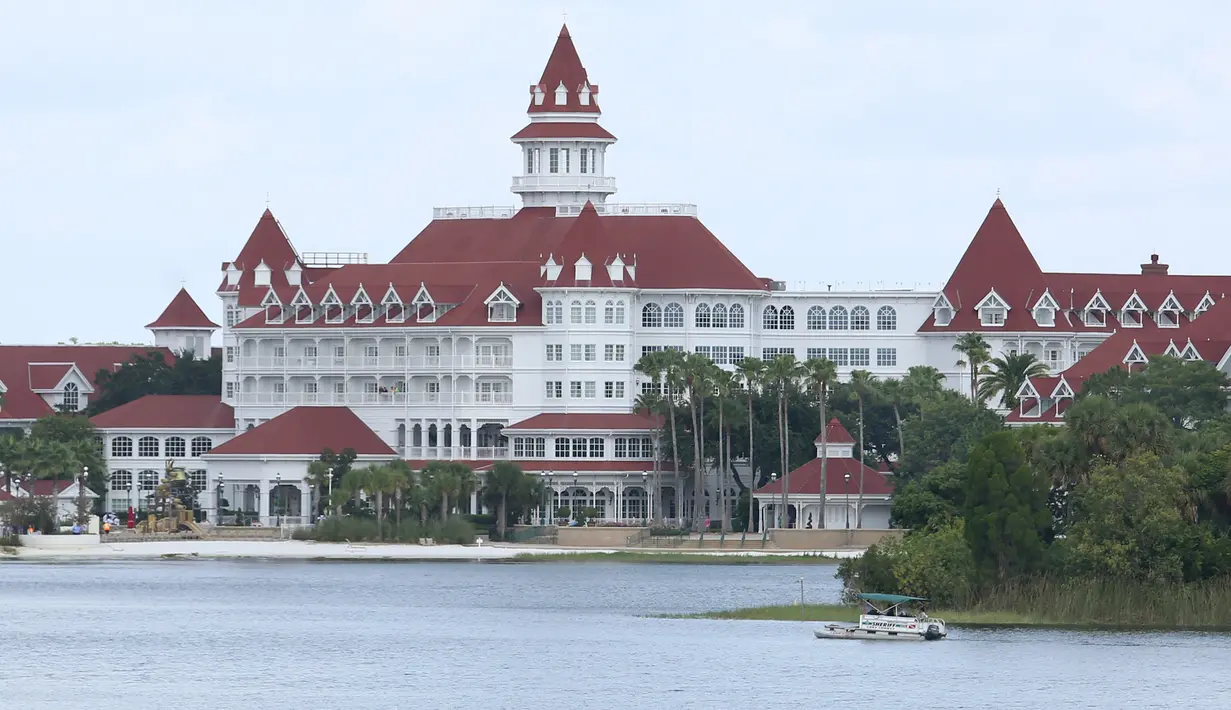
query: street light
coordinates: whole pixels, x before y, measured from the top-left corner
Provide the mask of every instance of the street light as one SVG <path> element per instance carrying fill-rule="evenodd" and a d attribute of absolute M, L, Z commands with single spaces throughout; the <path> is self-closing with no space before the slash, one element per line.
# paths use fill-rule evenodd
<path fill-rule="evenodd" d="M 277 472 L 275 478 L 275 484 L 274 491 L 276 494 L 277 506 L 275 506 L 277 510 L 277 526 L 281 528 L 281 518 L 284 512 L 282 503 L 283 493 L 280 488 L 281 484 L 281 473 Z"/>
<path fill-rule="evenodd" d="M 782 512 L 779 505 L 776 503 L 774 504 L 777 522 L 777 527 L 782 527 Z M 775 472 L 771 472 L 771 483 L 775 482 L 778 478 L 778 474 Z"/>
<path fill-rule="evenodd" d="M 647 488 L 648 478 L 648 473 L 644 471 L 642 473 L 642 485 L 643 496 L 642 498 L 643 526 L 648 526 L 649 503 L 648 486 Z"/>
<path fill-rule="evenodd" d="M 88 479 L 88 466 L 83 465 L 82 469 L 82 473 L 78 481 L 78 491 L 77 516 L 80 517 L 84 506 L 86 480 Z M 88 519 L 86 523 L 88 527 Z"/>
<path fill-rule="evenodd" d="M 547 472 L 540 473 L 544 482 L 544 491 L 543 502 L 541 512 L 541 525 L 546 526 L 550 515 L 549 509 L 551 504 L 552 494 L 551 487 L 551 475 Z"/>
<path fill-rule="evenodd" d="M 215 523 L 218 527 L 222 525 L 221 511 L 222 509 L 222 500 L 224 481 L 224 475 L 220 472 L 217 477 L 216 508 L 216 519 Z"/>
<path fill-rule="evenodd" d="M 850 484 L 851 476 L 849 472 L 844 474 L 846 495 L 845 507 L 846 513 L 846 528 L 850 529 L 850 512 L 849 508 L 850 492 Z"/>

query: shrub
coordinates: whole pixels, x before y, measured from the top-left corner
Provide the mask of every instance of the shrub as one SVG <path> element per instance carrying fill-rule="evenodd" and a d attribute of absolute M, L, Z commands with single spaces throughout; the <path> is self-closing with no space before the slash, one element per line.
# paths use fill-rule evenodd
<path fill-rule="evenodd" d="M 416 543 L 422 538 L 430 538 L 439 543 L 462 544 L 473 544 L 476 535 L 474 525 L 460 517 L 454 517 L 443 523 L 433 520 L 424 525 L 416 521 L 403 521 L 400 527 L 388 520 L 379 528 L 374 518 L 343 516 L 329 518 L 309 528 L 300 528 L 293 533 L 294 539 L 328 542 L 393 542 Z"/>

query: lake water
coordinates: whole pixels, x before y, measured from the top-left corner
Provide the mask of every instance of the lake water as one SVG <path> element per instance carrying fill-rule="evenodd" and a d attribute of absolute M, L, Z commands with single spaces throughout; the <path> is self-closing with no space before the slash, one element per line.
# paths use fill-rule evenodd
<path fill-rule="evenodd" d="M 263 710 L 267 708 L 759 708 L 1076 708 L 1231 707 L 1230 635 L 1190 633 L 1100 633 L 1044 631 L 952 631 L 946 642 L 914 644 L 816 641 L 807 623 L 657 619 L 644 616 L 786 602 L 798 598 L 801 576 L 807 601 L 836 601 L 839 589 L 832 567 L 624 565 L 619 564 L 353 563 L 184 560 L 137 563 L 0 563 L 0 709 L 9 710 L 87 707 Z"/>

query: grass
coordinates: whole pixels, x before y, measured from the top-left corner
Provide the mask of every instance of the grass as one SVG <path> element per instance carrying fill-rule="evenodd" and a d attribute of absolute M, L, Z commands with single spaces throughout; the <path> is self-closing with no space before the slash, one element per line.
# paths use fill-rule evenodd
<path fill-rule="evenodd" d="M 825 621 L 856 622 L 859 617 L 859 609 L 853 606 L 832 604 L 805 604 L 801 611 L 799 604 L 743 608 L 682 615 L 671 615 L 663 618 L 780 621 L 799 621 L 818 622 Z M 1010 627 L 1021 626 L 1064 626 L 1064 624 L 1050 623 L 1044 620 L 1010 612 L 962 611 L 937 611 L 930 614 L 958 626 Z"/>
<path fill-rule="evenodd" d="M 722 553 L 644 552 L 618 551 L 609 553 L 599 552 L 557 553 L 521 553 L 507 561 L 517 563 L 532 563 L 549 562 L 568 563 L 607 562 L 643 564 L 683 564 L 728 565 L 836 565 L 837 561 L 832 558 L 815 554 L 785 555 L 749 555 Z"/>

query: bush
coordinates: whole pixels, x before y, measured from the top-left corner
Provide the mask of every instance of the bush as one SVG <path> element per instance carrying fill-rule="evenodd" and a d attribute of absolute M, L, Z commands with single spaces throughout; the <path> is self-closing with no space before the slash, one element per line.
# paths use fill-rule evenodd
<path fill-rule="evenodd" d="M 970 581 L 974 575 L 974 561 L 960 522 L 956 522 L 931 533 L 914 532 L 901 540 L 890 540 L 870 547 L 862 557 L 842 561 L 836 576 L 844 581 L 844 601 L 853 601 L 859 592 L 898 594 L 926 598 L 940 606 L 948 608 L 960 607 L 969 603 L 973 596 Z"/>
<path fill-rule="evenodd" d="M 0 547 L 17 547 L 21 546 L 21 543 L 19 535 L 15 533 L 12 533 L 0 536 Z"/>
<path fill-rule="evenodd" d="M 425 526 L 416 521 L 403 521 L 400 527 L 387 519 L 379 529 L 375 519 L 371 518 L 344 516 L 328 518 L 309 528 L 300 528 L 293 533 L 294 539 L 328 542 L 392 542 L 417 543 L 422 538 L 432 538 L 435 542 L 453 544 L 473 544 L 476 536 L 474 525 L 460 517 L 454 517 L 445 522 L 429 521 Z"/>

